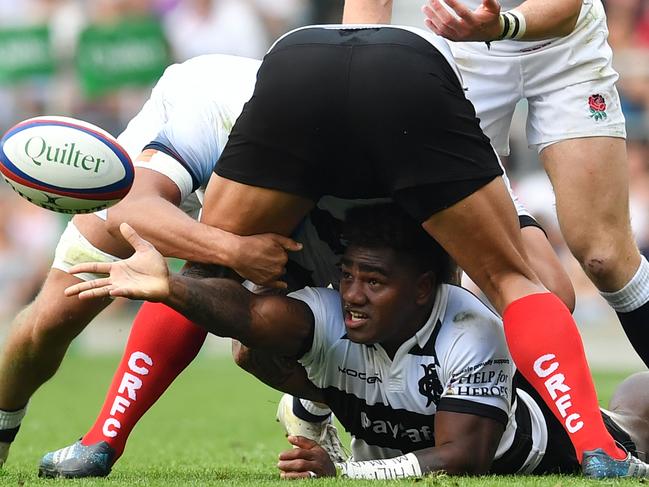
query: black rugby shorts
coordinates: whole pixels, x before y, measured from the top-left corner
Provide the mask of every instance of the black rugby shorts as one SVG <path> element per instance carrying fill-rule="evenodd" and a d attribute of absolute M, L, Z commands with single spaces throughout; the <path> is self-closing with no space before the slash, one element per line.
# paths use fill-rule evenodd
<path fill-rule="evenodd" d="M 260 68 L 253 96 L 236 122 L 215 171 L 222 177 L 246 184 L 279 190 L 316 200 L 325 195 L 347 198 L 369 198 L 391 196 L 420 222 L 468 196 L 502 173 L 498 160 L 454 72 L 442 54 L 423 38 L 412 32 L 394 27 L 354 29 L 328 29 L 319 27 L 299 30 L 280 40 L 266 56 Z"/>

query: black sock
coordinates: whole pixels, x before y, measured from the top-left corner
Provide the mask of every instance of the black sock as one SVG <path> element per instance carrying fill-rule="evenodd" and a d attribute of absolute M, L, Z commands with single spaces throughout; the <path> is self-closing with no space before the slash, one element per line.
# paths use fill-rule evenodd
<path fill-rule="evenodd" d="M 618 312 L 617 314 L 625 333 L 634 349 L 649 369 L 649 302 L 632 311 L 628 312 Z"/>
<path fill-rule="evenodd" d="M 322 422 L 329 418 L 331 414 L 321 415 L 316 415 L 312 413 L 305 409 L 298 397 L 293 396 L 293 405 L 292 410 L 294 415 L 299 418 L 305 421 L 317 423 Z"/>

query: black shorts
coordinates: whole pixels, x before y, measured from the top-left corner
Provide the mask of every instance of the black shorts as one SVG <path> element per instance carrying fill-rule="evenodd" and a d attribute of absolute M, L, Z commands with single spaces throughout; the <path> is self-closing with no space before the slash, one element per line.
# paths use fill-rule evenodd
<path fill-rule="evenodd" d="M 540 463 L 533 472 L 533 474 L 567 474 L 579 472 L 581 468 L 574 448 L 567 433 L 540 396 L 518 372 L 515 377 L 516 386 L 526 391 L 535 401 L 539 406 L 546 422 L 548 435 L 548 443 L 546 447 L 546 452 Z M 605 426 L 615 441 L 633 455 L 637 456 L 636 446 L 629 434 L 625 431 L 605 412 L 601 411 L 602 416 Z"/>
<path fill-rule="evenodd" d="M 395 27 L 378 27 L 359 29 L 331 29 L 315 27 L 298 30 L 281 39 L 262 61 L 253 95 L 235 124 L 215 170 L 218 175 L 245 184 L 280 190 L 317 201 L 321 196 L 330 195 L 346 198 L 367 198 L 392 196 L 414 217 L 422 222 L 434 213 L 459 201 L 503 173 L 488 139 L 481 130 L 475 112 L 453 70 L 444 57 L 433 45 L 415 33 Z"/>

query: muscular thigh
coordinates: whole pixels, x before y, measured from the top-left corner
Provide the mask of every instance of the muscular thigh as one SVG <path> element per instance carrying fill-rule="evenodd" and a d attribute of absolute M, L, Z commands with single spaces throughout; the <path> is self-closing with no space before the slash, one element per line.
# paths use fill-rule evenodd
<path fill-rule="evenodd" d="M 277 190 L 247 185 L 221 177 L 214 174 L 210 180 L 205 195 L 201 222 L 236 234 L 245 235 L 269 232 L 279 233 L 286 235 L 290 234 L 313 206 L 314 202 L 309 199 Z"/>
<path fill-rule="evenodd" d="M 526 295 L 546 291 L 529 264 L 525 253 L 519 224 L 512 200 L 501 178 L 496 178 L 454 205 L 433 215 L 423 223 L 424 228 L 437 240 L 486 295 L 500 313 L 508 304 Z"/>

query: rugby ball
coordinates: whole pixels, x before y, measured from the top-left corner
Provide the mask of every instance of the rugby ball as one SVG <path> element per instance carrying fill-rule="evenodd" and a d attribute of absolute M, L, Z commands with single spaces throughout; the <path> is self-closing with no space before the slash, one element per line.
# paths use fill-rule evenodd
<path fill-rule="evenodd" d="M 20 196 L 41 207 L 61 213 L 85 213 L 94 212 L 110 206 L 121 200 L 131 188 L 134 177 L 134 169 L 130 157 L 113 136 L 95 125 L 68 117 L 52 116 L 42 116 L 23 121 L 8 130 L 0 141 L 0 172 L 4 178 Z"/>

